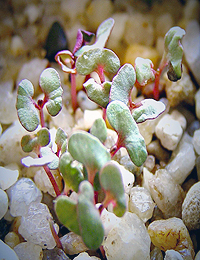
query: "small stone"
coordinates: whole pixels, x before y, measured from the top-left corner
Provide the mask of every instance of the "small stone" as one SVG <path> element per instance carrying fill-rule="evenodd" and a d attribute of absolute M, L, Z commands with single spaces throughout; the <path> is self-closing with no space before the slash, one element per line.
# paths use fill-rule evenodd
<path fill-rule="evenodd" d="M 34 244 L 30 242 L 23 242 L 14 247 L 14 250 L 18 256 L 20 260 L 27 260 L 27 255 L 29 260 L 42 260 L 43 258 L 43 256 L 42 247 L 38 245 Z"/>
<path fill-rule="evenodd" d="M 166 169 L 173 178 L 178 184 L 182 184 L 191 172 L 193 169 L 195 165 L 195 160 L 196 158 L 195 153 L 193 148 L 192 139 L 187 133 L 185 133 L 182 138 L 179 144 L 175 150 L 173 152 L 169 163 L 167 164 Z M 185 161 L 186 159 L 187 157 L 187 162 Z"/>
<path fill-rule="evenodd" d="M 154 247 L 150 253 L 150 259 L 153 260 L 163 260 L 163 256 L 162 252 L 158 247 Z"/>
<path fill-rule="evenodd" d="M 164 37 L 165 35 L 171 27 L 173 27 L 174 22 L 173 19 L 172 15 L 169 13 L 165 13 L 161 14 L 156 20 L 155 32 L 157 37 L 158 36 Z"/>
<path fill-rule="evenodd" d="M 192 137 L 193 137 L 195 131 L 199 129 L 200 129 L 200 122 L 197 120 L 196 120 L 192 122 L 187 129 L 187 133 Z"/>
<path fill-rule="evenodd" d="M 193 230 L 200 229 L 200 181 L 199 181 L 192 186 L 187 193 L 185 198 L 183 202 L 182 209 L 182 218 L 185 225 L 186 225 L 189 230 Z"/>
<path fill-rule="evenodd" d="M 52 249 L 48 250 L 49 249 L 43 250 L 43 260 L 70 260 L 70 258 L 65 254 L 63 250 L 55 247 L 56 248 Z"/>
<path fill-rule="evenodd" d="M 84 113 L 84 125 L 85 129 L 90 129 L 92 126 L 95 120 L 99 118 L 102 118 L 102 110 L 100 109 L 96 109 L 98 110 L 85 110 Z"/>
<path fill-rule="evenodd" d="M 183 133 L 183 130 L 179 122 L 175 120 L 168 114 L 165 114 L 160 120 L 156 126 L 155 131 L 156 135 L 159 139 L 161 143 L 163 146 L 164 147 L 169 150 L 174 150 L 178 144 L 180 140 Z"/>
<path fill-rule="evenodd" d="M 19 176 L 19 171 L 17 170 L 12 170 L 5 167 L 0 166 L 0 188 L 4 190 L 8 189 L 10 187 L 16 182 Z"/>
<path fill-rule="evenodd" d="M 103 247 L 105 251 L 108 260 L 114 260 L 118 259 L 122 260 L 143 259 L 150 260 L 150 244 L 151 242 L 144 223 L 137 215 L 133 213 L 127 212 L 121 219 L 119 223 L 112 228 L 108 235 L 105 239 L 103 243 Z"/>
<path fill-rule="evenodd" d="M 33 4 L 28 4 L 30 5 L 27 5 L 24 11 L 24 13 L 27 17 L 28 18 L 28 22 L 31 24 L 33 24 L 37 21 L 38 21 L 42 14 L 43 8 L 42 10 L 42 5 L 39 5 L 37 6 Z"/>
<path fill-rule="evenodd" d="M 198 253 L 196 255 L 195 260 L 200 260 L 200 251 L 198 251 Z"/>
<path fill-rule="evenodd" d="M 150 191 L 149 184 L 149 180 L 151 180 L 154 176 L 155 175 L 144 166 L 143 169 L 143 175 L 142 182 L 142 186 L 149 191 Z"/>
<path fill-rule="evenodd" d="M 146 160 L 143 166 L 145 167 L 150 171 L 152 171 L 155 166 L 155 157 L 152 155 L 148 155 Z"/>
<path fill-rule="evenodd" d="M 29 206 L 32 202 L 41 202 L 42 198 L 42 194 L 40 190 L 37 188 L 35 184 L 31 179 L 27 178 L 20 178 L 14 185 L 10 187 L 7 191 L 10 201 L 10 211 L 11 215 L 15 217 L 17 216 L 21 216 L 25 215 L 28 210 Z"/>
<path fill-rule="evenodd" d="M 2 260 L 20 260 L 14 250 L 11 248 L 5 243 L 1 240 L 0 241 L 0 248 L 1 256 L 0 256 Z"/>
<path fill-rule="evenodd" d="M 164 149 L 161 145 L 159 140 L 158 139 L 156 140 L 151 142 L 147 147 L 147 149 L 148 153 L 154 155 L 159 161 L 163 161 L 167 162 L 169 160 L 170 156 L 170 154 L 168 150 Z"/>
<path fill-rule="evenodd" d="M 129 211 L 138 215 L 144 222 L 144 223 L 152 217 L 155 204 L 152 199 L 150 194 L 148 190 L 143 187 L 135 186 L 137 187 L 132 187 L 130 193 L 129 207 Z"/>
<path fill-rule="evenodd" d="M 195 110 L 197 118 L 200 119 L 200 88 L 196 93 L 194 99 L 195 97 Z"/>
<path fill-rule="evenodd" d="M 25 53 L 26 51 L 26 49 L 22 38 L 20 37 L 22 36 L 16 35 L 14 36 L 13 36 L 11 40 L 11 44 L 10 49 L 11 49 L 11 53 L 16 57 Z"/>
<path fill-rule="evenodd" d="M 8 209 L 8 198 L 7 194 L 4 190 L 0 189 L 0 220 L 3 218 L 6 213 Z"/>
<path fill-rule="evenodd" d="M 104 208 L 101 214 L 101 219 L 103 224 L 104 230 L 104 236 L 107 236 L 111 229 L 117 224 L 121 221 L 121 218 L 117 217 L 114 213 L 110 212 Z"/>
<path fill-rule="evenodd" d="M 198 180 L 200 181 L 200 157 L 199 155 L 196 159 L 195 164 L 196 167 Z"/>
<path fill-rule="evenodd" d="M 151 143 L 153 136 L 155 130 L 156 124 L 158 121 L 157 117 L 156 119 L 148 120 L 146 120 L 146 121 L 139 124 L 138 125 L 138 126 L 140 133 L 143 137 L 145 141 L 146 146 L 147 145 Z"/>
<path fill-rule="evenodd" d="M 82 90 L 78 92 L 77 97 L 77 101 L 80 107 L 83 111 L 86 110 L 94 110 L 98 108 L 98 105 L 94 102 L 88 98 L 87 94 L 83 91 Z"/>
<path fill-rule="evenodd" d="M 160 169 L 158 170 L 157 170 L 155 175 L 150 179 L 148 185 L 149 183 L 150 192 L 153 199 L 156 203 L 159 208 L 163 213 L 166 217 L 181 217 L 182 209 L 182 203 L 184 199 L 184 195 L 185 195 L 180 185 L 178 184 L 174 181 L 172 176 L 164 169 Z"/>
<path fill-rule="evenodd" d="M 170 114 L 173 119 L 179 122 L 183 130 L 185 130 L 187 126 L 187 121 L 185 117 L 184 117 L 182 113 L 181 113 L 177 110 L 176 109 L 172 111 L 171 114 Z"/>
<path fill-rule="evenodd" d="M 14 232 L 9 232 L 5 237 L 4 239 L 5 243 L 11 247 L 12 248 L 13 248 L 19 244 L 20 243 L 20 239 L 18 234 Z"/>
<path fill-rule="evenodd" d="M 168 250 L 166 251 L 164 260 L 183 260 L 183 258 L 181 254 L 179 252 L 172 249 L 170 250 Z"/>
<path fill-rule="evenodd" d="M 84 253 L 80 253 L 76 258 L 75 256 L 74 260 L 99 260 L 101 259 L 95 256 L 89 256 L 89 254 L 85 252 L 82 252 Z"/>
<path fill-rule="evenodd" d="M 193 143 L 194 149 L 199 156 L 200 154 L 200 129 L 199 129 L 195 131 L 193 137 L 192 141 Z"/>
<path fill-rule="evenodd" d="M 178 218 L 175 217 L 164 220 L 157 220 L 152 222 L 148 227 L 148 232 L 150 236 L 152 243 L 159 248 L 164 251 L 168 250 L 173 249 L 179 252 L 185 260 L 192 260 L 194 257 L 194 251 L 193 244 L 188 231 L 182 220 Z"/>
<path fill-rule="evenodd" d="M 48 249 L 53 249 L 56 245 L 56 243 L 53 236 L 50 227 L 49 220 L 50 218 L 51 221 L 52 217 L 47 206 L 48 205 L 42 204 L 44 203 L 33 202 L 29 207 L 27 213 L 21 217 L 21 223 L 19 227 L 19 232 L 24 238 L 26 240 L 35 244 L 40 245 L 43 249 L 47 248 Z M 57 224 L 54 224 L 54 227 L 57 233 L 58 233 L 59 228 Z"/>
<path fill-rule="evenodd" d="M 82 237 L 72 232 L 67 233 L 67 234 L 60 238 L 60 241 L 62 244 L 63 249 L 66 254 L 72 255 L 80 253 L 88 250 L 88 249 L 85 245 L 82 239 Z"/>

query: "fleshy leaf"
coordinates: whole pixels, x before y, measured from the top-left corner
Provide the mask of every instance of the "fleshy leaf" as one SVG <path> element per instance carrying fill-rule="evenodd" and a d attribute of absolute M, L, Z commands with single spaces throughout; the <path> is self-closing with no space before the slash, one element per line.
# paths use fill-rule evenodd
<path fill-rule="evenodd" d="M 164 112 L 165 108 L 166 108 L 164 103 L 160 101 L 157 101 L 153 99 L 145 99 L 141 101 L 141 106 L 140 106 L 137 108 L 133 109 L 132 114 L 133 117 L 137 123 L 141 123 L 149 119 L 153 119 L 157 117 L 162 113 Z"/>
<path fill-rule="evenodd" d="M 47 105 L 47 109 L 50 115 L 52 116 L 56 116 L 60 111 L 62 107 L 62 96 L 63 90 L 61 86 L 61 83 L 60 78 L 58 73 L 55 69 L 51 68 L 48 68 L 44 70 L 40 76 L 40 81 L 39 79 L 40 86 L 45 94 L 48 98 Z"/>
<path fill-rule="evenodd" d="M 147 155 L 147 153 L 144 139 L 140 133 L 136 123 L 132 116 L 130 111 L 129 108 L 122 102 L 117 100 L 115 101 L 110 102 L 107 108 L 107 116 L 108 120 L 113 128 L 115 129 L 118 134 L 118 142 L 127 149 L 129 155 L 134 164 L 139 167 L 140 166 L 145 162 Z"/>
<path fill-rule="evenodd" d="M 138 83 L 142 86 L 146 85 L 149 80 L 154 80 L 155 78 L 155 76 L 152 70 L 153 66 L 153 64 L 151 60 L 150 59 L 146 59 L 138 57 L 135 60 L 135 66 L 136 76 Z"/>
<path fill-rule="evenodd" d="M 83 131 L 78 131 L 80 132 L 73 133 L 69 139 L 68 144 L 68 150 L 74 159 L 80 162 L 86 167 L 89 181 L 93 182 L 95 175 L 101 168 L 105 163 L 111 159 L 110 154 L 107 150 L 105 146 L 100 142 L 98 138 L 88 133 Z"/>
<path fill-rule="evenodd" d="M 112 29 L 114 25 L 114 19 L 112 18 L 108 18 L 100 24 L 97 30 L 96 36 L 96 40 L 94 44 L 90 45 L 85 45 L 79 49 L 79 50 L 75 52 L 75 56 L 78 57 L 84 53 L 86 51 L 88 51 L 95 48 L 104 48 L 106 43 L 108 39 Z"/>
<path fill-rule="evenodd" d="M 61 149 L 61 148 L 63 144 L 66 140 L 67 139 L 67 135 L 64 130 L 59 127 L 57 130 L 55 140 L 55 142 L 60 149 Z"/>
<path fill-rule="evenodd" d="M 58 168 L 59 164 L 59 159 L 57 155 L 53 153 L 53 152 L 50 147 L 42 147 L 40 150 L 42 157 L 40 158 L 51 158 L 51 161 L 46 165 L 50 168 L 49 169 L 53 170 Z"/>
<path fill-rule="evenodd" d="M 126 211 L 126 201 L 123 183 L 122 180 L 121 172 L 117 165 L 117 164 L 111 161 L 107 163 L 106 163 L 102 169 L 101 170 L 99 176 L 101 185 L 106 194 L 106 196 L 111 197 L 111 202 L 114 201 L 116 202 L 114 206 L 113 211 L 117 217 L 122 217 Z"/>
<path fill-rule="evenodd" d="M 60 222 L 71 231 L 79 235 L 80 235 L 79 225 L 77 215 L 77 204 L 75 201 L 68 197 L 64 195 L 61 195 L 57 197 L 54 202 L 55 202 L 54 206 L 56 214 Z"/>
<path fill-rule="evenodd" d="M 55 57 L 55 59 L 61 67 L 64 72 L 69 73 L 75 74 L 76 72 L 76 71 L 73 67 L 72 69 L 72 64 L 74 64 L 73 55 L 69 50 L 65 50 L 58 52 Z"/>
<path fill-rule="evenodd" d="M 95 136 L 103 143 L 104 143 L 107 137 L 107 129 L 105 121 L 104 122 L 103 118 L 99 118 L 95 120 L 90 130 L 90 133 Z"/>
<path fill-rule="evenodd" d="M 92 185 L 87 181 L 82 181 L 79 188 L 78 205 L 77 211 L 78 213 L 78 220 L 81 228 L 80 229 L 81 235 L 86 246 L 90 249 L 94 250 L 98 249 L 101 244 L 103 240 L 104 234 L 104 230 L 103 225 L 101 221 L 100 215 L 98 210 L 95 206 L 93 200 L 94 202 L 94 193 Z"/>
<path fill-rule="evenodd" d="M 31 156 L 27 156 L 27 157 L 22 158 L 21 162 L 24 166 L 28 167 L 37 166 L 41 166 L 49 164 L 54 158 L 53 156 L 46 156 L 38 158 L 32 158 Z"/>
<path fill-rule="evenodd" d="M 84 30 L 78 29 L 76 41 L 76 43 L 73 50 L 73 53 L 75 53 L 84 45 L 85 45 L 86 42 L 90 42 L 92 39 L 94 35 L 95 34 Z"/>
<path fill-rule="evenodd" d="M 110 101 L 119 100 L 123 102 L 127 105 L 129 101 L 129 99 L 130 93 L 135 83 L 136 77 L 136 75 L 134 67 L 130 64 L 124 64 L 120 69 L 115 77 L 113 78 L 110 93 Z"/>
<path fill-rule="evenodd" d="M 45 146 L 49 144 L 50 140 L 50 134 L 47 128 L 43 128 L 39 130 L 36 135 L 30 136 L 32 135 L 26 135 L 22 137 L 21 144 L 22 148 L 24 152 L 29 152 L 33 151 L 33 149 L 39 146 Z"/>
<path fill-rule="evenodd" d="M 19 83 L 17 98 L 17 101 L 16 106 L 19 120 L 22 125 L 26 130 L 31 132 L 35 130 L 38 127 L 39 123 L 39 117 L 38 112 L 35 106 L 32 98 L 34 94 L 34 88 L 32 84 L 29 80 L 25 79 Z"/>
<path fill-rule="evenodd" d="M 165 38 L 165 53 L 168 64 L 168 71 L 167 73 L 169 80 L 174 81 L 176 81 L 180 79 L 181 78 L 182 70 L 182 62 L 183 52 L 183 48 L 180 42 L 180 41 L 183 37 L 185 34 L 185 30 L 177 26 L 176 26 L 174 27 L 173 27 L 166 33 Z"/>
<path fill-rule="evenodd" d="M 104 48 L 105 49 L 96 48 L 85 52 L 80 56 L 77 58 L 76 65 L 77 72 L 82 75 L 88 75 L 92 72 L 94 71 L 98 71 L 99 67 L 103 68 L 104 71 L 110 73 L 116 73 L 120 66 L 120 61 L 116 54 L 112 51 L 108 49 Z"/>
<path fill-rule="evenodd" d="M 109 95 L 111 86 L 111 82 L 105 82 L 102 84 L 97 84 L 93 78 L 91 78 L 82 85 L 85 87 L 87 94 L 89 98 L 100 106 L 106 108 L 109 102 Z"/>
<path fill-rule="evenodd" d="M 80 182 L 84 180 L 84 177 L 82 173 L 78 167 L 74 166 L 73 167 L 72 161 L 73 163 L 73 159 L 69 153 L 70 152 L 67 152 L 61 155 L 63 156 L 60 157 L 59 166 L 60 172 L 61 172 L 64 179 L 65 185 L 66 183 L 67 188 L 74 190 L 76 192 L 78 192 L 78 189 Z"/>

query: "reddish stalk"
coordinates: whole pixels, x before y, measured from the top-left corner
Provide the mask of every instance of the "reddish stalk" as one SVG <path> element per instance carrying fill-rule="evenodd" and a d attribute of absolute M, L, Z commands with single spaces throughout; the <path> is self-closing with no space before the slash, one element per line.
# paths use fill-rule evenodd
<path fill-rule="evenodd" d="M 72 73 L 71 74 L 71 98 L 73 111 L 75 111 L 78 106 L 77 100 L 76 87 L 76 74 Z"/>
<path fill-rule="evenodd" d="M 53 175 L 47 165 L 44 165 L 43 167 L 46 173 L 49 178 L 50 182 L 51 182 L 55 192 L 57 196 L 61 195 L 61 193 L 55 180 Z"/>
<path fill-rule="evenodd" d="M 49 223 L 52 234 L 56 243 L 57 247 L 63 250 L 63 247 L 61 242 L 59 238 L 57 233 L 56 232 L 55 227 L 54 227 L 52 219 L 48 218 Z"/>

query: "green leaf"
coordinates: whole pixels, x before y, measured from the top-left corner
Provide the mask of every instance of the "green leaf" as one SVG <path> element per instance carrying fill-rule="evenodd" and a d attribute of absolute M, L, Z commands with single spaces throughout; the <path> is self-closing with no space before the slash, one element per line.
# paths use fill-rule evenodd
<path fill-rule="evenodd" d="M 86 246 L 90 249 L 94 250 L 98 249 L 101 244 L 103 240 L 104 234 L 104 230 L 103 225 L 101 221 L 100 215 L 98 210 L 95 206 L 93 200 L 94 202 L 94 193 L 92 185 L 87 181 L 82 181 L 79 188 L 78 205 L 77 211 L 78 213 L 78 220 L 80 225 L 80 229 L 81 235 Z"/>
<path fill-rule="evenodd" d="M 60 111 L 62 107 L 62 97 L 63 89 L 62 89 L 59 75 L 55 69 L 51 68 L 48 68 L 44 70 L 40 76 L 40 81 L 39 79 L 40 86 L 47 97 L 48 99 L 47 105 L 47 109 L 50 115 L 52 116 L 56 116 Z"/>
<path fill-rule="evenodd" d="M 37 109 L 36 109 L 32 98 L 34 94 L 34 88 L 32 84 L 29 80 L 25 79 L 19 83 L 19 84 L 17 96 L 17 101 L 16 106 L 19 120 L 22 125 L 27 131 L 31 132 L 35 130 L 38 127 L 39 123 L 39 117 Z"/>
<path fill-rule="evenodd" d="M 63 129 L 59 127 L 57 130 L 55 140 L 55 142 L 59 148 L 61 148 L 63 144 L 66 140 L 67 139 L 67 135 Z"/>
<path fill-rule="evenodd" d="M 48 145 L 50 141 L 50 134 L 48 129 L 46 128 L 42 128 L 37 132 L 38 144 L 43 147 Z"/>
<path fill-rule="evenodd" d="M 59 157 L 55 154 L 53 152 L 50 147 L 42 147 L 40 150 L 41 154 L 43 158 L 51 158 L 51 161 L 46 165 L 50 168 L 49 169 L 53 170 L 58 168 L 59 164 Z"/>
<path fill-rule="evenodd" d="M 182 62 L 183 52 L 183 48 L 180 42 L 180 41 L 183 37 L 185 34 L 185 30 L 177 26 L 176 26 L 174 27 L 173 27 L 166 33 L 165 38 L 165 53 L 168 64 L 168 71 L 167 73 L 169 80 L 174 81 L 176 81 L 180 79 L 181 78 L 182 70 Z"/>
<path fill-rule="evenodd" d="M 97 137 L 102 143 L 104 143 L 107 137 L 107 129 L 105 121 L 101 118 L 99 118 L 95 120 L 90 130 L 90 132 L 92 135 Z"/>
<path fill-rule="evenodd" d="M 68 150 L 74 159 L 82 163 L 86 168 L 88 173 L 88 178 L 90 179 L 91 177 L 92 182 L 93 182 L 96 172 L 99 171 L 104 164 L 111 159 L 110 154 L 107 150 L 105 146 L 100 142 L 98 138 L 84 131 L 78 131 L 80 132 L 73 133 L 69 139 L 68 146 Z"/>
<path fill-rule="evenodd" d="M 77 58 L 76 65 L 77 72 L 82 75 L 88 75 L 92 72 L 94 71 L 98 71 L 99 66 L 102 67 L 105 72 L 112 73 L 116 73 L 120 66 L 120 61 L 116 54 L 112 51 L 108 49 L 104 48 L 104 49 L 97 48 L 86 51 L 82 54 L 82 55 Z"/>
<path fill-rule="evenodd" d="M 146 85 L 149 80 L 154 80 L 155 78 L 155 76 L 152 69 L 153 68 L 153 64 L 151 60 L 150 59 L 146 59 L 138 57 L 137 57 L 135 61 L 135 66 L 136 76 L 138 83 L 142 86 Z"/>
<path fill-rule="evenodd" d="M 105 82 L 102 84 L 97 84 L 93 78 L 90 78 L 90 79 L 83 84 L 83 85 L 86 90 L 87 94 L 89 98 L 100 106 L 104 108 L 108 105 L 109 101 L 109 95 L 111 86 L 111 82 Z"/>
<path fill-rule="evenodd" d="M 84 177 L 80 169 L 72 164 L 73 160 L 69 152 L 65 152 L 67 153 L 62 154 L 61 158 L 60 156 L 59 167 L 60 171 L 62 174 L 64 181 L 68 188 L 73 190 L 76 192 L 78 192 L 79 185 L 84 179 Z"/>
<path fill-rule="evenodd" d="M 110 102 L 107 108 L 107 116 L 108 120 L 113 128 L 117 131 L 119 140 L 118 140 L 120 144 L 126 148 L 130 157 L 130 158 L 135 165 L 139 167 L 140 166 L 145 162 L 147 155 L 147 153 L 144 139 L 140 133 L 136 123 L 132 116 L 130 111 L 129 108 L 122 102 L 117 100 L 115 101 Z"/>
<path fill-rule="evenodd" d="M 77 212 L 77 203 L 68 197 L 64 195 L 59 195 L 54 201 L 54 208 L 57 216 L 60 222 L 71 231 L 79 235 L 80 235 L 79 225 L 78 221 Z"/>
<path fill-rule="evenodd" d="M 117 165 L 113 162 L 111 161 L 107 163 L 106 163 L 101 170 L 99 176 L 101 185 L 103 189 L 108 197 L 111 197 L 112 201 L 115 201 L 116 203 L 113 210 L 116 216 L 121 217 L 123 216 L 126 211 L 126 200 L 125 196 L 124 187 L 122 180 L 121 172 Z"/>
<path fill-rule="evenodd" d="M 78 50 L 75 54 L 76 57 L 78 57 L 84 53 L 86 51 L 88 51 L 92 49 L 99 48 L 104 48 L 106 43 L 108 39 L 112 29 L 114 25 L 114 19 L 112 18 L 108 18 L 100 24 L 97 30 L 96 36 L 96 40 L 94 44 L 90 45 L 85 45 Z"/>
<path fill-rule="evenodd" d="M 141 123 L 149 119 L 153 119 L 157 117 L 162 113 L 163 113 L 166 108 L 164 103 L 160 101 L 157 101 L 153 99 L 146 99 L 141 101 L 141 106 L 140 106 L 137 108 L 133 109 L 132 114 L 133 117 L 137 123 Z"/>
<path fill-rule="evenodd" d="M 127 105 L 129 101 L 130 93 L 135 83 L 136 79 L 136 75 L 134 67 L 130 64 L 126 64 L 122 66 L 115 77 L 113 78 L 110 93 L 110 101 L 119 100 L 123 102 Z"/>

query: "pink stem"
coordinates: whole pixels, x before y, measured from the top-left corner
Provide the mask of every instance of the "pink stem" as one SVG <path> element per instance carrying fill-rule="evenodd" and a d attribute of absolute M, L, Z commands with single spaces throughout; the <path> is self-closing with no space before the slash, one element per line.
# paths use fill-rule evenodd
<path fill-rule="evenodd" d="M 63 250 L 63 247 L 61 242 L 59 238 L 57 233 L 56 232 L 55 227 L 54 227 L 52 219 L 48 218 L 49 223 L 52 234 L 56 243 L 57 247 Z"/>
<path fill-rule="evenodd" d="M 50 182 L 51 182 L 55 192 L 57 196 L 61 195 L 61 193 L 55 180 L 53 175 L 47 165 L 44 165 L 43 167 L 46 173 L 49 178 Z"/>
<path fill-rule="evenodd" d="M 103 108 L 103 118 L 105 122 L 106 120 L 106 108 Z"/>
<path fill-rule="evenodd" d="M 45 122 L 44 117 L 43 108 L 39 110 L 40 117 L 41 127 L 45 127 Z"/>
<path fill-rule="evenodd" d="M 76 74 L 72 73 L 71 74 L 71 91 L 72 107 L 74 112 L 78 106 L 77 101 L 76 86 Z"/>

